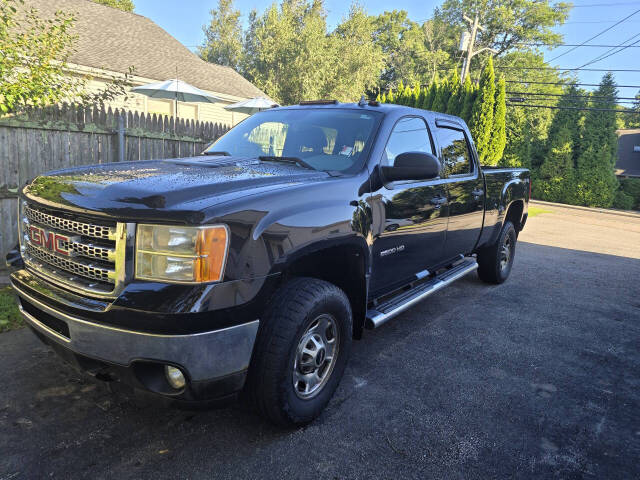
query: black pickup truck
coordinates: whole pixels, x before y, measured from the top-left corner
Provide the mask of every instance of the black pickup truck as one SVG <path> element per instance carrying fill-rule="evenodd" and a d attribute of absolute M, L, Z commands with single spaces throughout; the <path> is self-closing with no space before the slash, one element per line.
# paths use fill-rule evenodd
<path fill-rule="evenodd" d="M 481 169 L 469 130 L 461 119 L 439 113 L 361 100 L 357 105 L 321 101 L 267 110 L 251 116 L 213 143 L 201 157 L 108 164 L 55 171 L 35 178 L 20 190 L 19 213 L 20 245 L 6 257 L 22 316 L 35 334 L 69 362 L 101 380 L 115 380 L 183 404 L 225 401 L 241 393 L 267 418 L 281 424 L 301 424 L 313 420 L 327 404 L 343 375 L 353 338 L 362 338 L 364 328 L 376 328 L 417 302 L 476 269 L 482 281 L 503 283 L 512 268 L 517 237 L 526 222 L 531 183 L 526 169 Z"/>

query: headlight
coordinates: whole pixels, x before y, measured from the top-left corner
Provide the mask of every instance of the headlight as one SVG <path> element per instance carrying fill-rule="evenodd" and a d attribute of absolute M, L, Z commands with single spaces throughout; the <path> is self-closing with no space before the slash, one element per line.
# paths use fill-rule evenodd
<path fill-rule="evenodd" d="M 229 239 L 228 228 L 223 225 L 207 227 L 187 227 L 139 224 L 137 228 L 136 243 L 136 278 L 179 283 L 191 283 L 220 281 L 223 275 L 227 254 Z"/>

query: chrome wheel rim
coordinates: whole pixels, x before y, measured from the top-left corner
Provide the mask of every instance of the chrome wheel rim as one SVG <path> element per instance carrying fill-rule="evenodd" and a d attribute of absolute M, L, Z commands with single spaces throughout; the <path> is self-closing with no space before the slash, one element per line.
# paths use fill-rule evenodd
<path fill-rule="evenodd" d="M 512 253 L 512 244 L 510 236 L 507 236 L 503 244 L 501 251 L 500 265 L 502 272 L 508 267 L 511 259 Z"/>
<path fill-rule="evenodd" d="M 293 369 L 293 383 L 295 394 L 302 399 L 308 399 L 317 395 L 328 382 L 337 360 L 339 347 L 339 330 L 335 318 L 328 314 L 321 314 L 312 321 L 301 337 L 296 350 Z"/>

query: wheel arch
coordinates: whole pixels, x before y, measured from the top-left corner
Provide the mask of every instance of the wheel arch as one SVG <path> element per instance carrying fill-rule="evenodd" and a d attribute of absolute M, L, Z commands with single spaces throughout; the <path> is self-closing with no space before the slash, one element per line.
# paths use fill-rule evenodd
<path fill-rule="evenodd" d="M 280 270 L 282 283 L 293 277 L 309 277 L 321 279 L 331 283 L 342 289 L 348 297 L 353 312 L 353 333 L 355 338 L 361 338 L 366 314 L 367 292 L 370 263 L 370 252 L 363 239 L 355 238 L 350 241 L 335 242 L 325 242 L 302 249 L 290 255 L 287 260 L 286 264 L 282 265 Z"/>

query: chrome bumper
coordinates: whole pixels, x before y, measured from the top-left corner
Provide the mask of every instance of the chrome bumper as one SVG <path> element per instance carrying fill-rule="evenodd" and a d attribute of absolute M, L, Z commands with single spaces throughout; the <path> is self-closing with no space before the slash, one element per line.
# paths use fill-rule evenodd
<path fill-rule="evenodd" d="M 66 323 L 69 333 L 68 337 L 53 330 L 19 305 L 20 311 L 26 322 L 43 335 L 76 353 L 107 362 L 129 367 L 134 360 L 151 360 L 179 365 L 184 368 L 193 382 L 215 379 L 243 371 L 248 368 L 258 327 L 259 321 L 255 320 L 244 324 L 213 331 L 186 335 L 163 335 L 132 331 L 101 325 L 78 318 L 52 308 L 22 290 L 13 282 L 13 287 L 19 296 L 34 307 Z"/>

